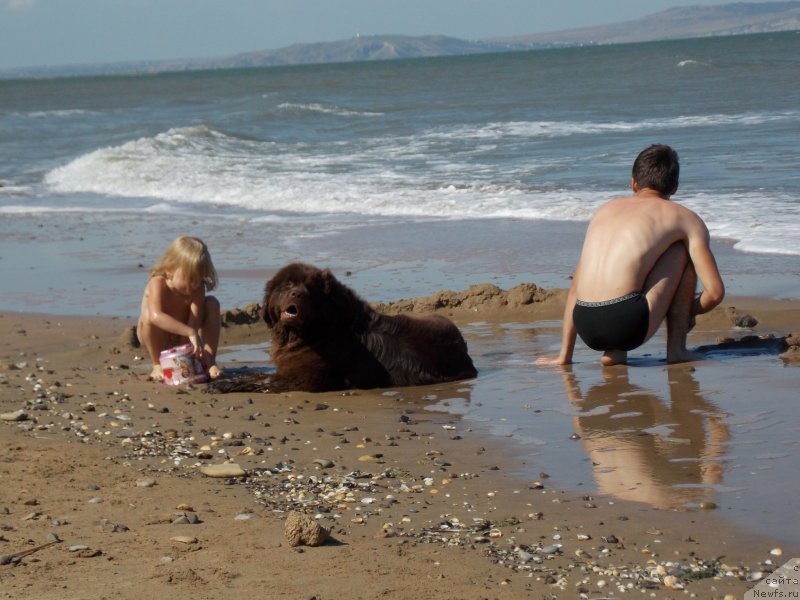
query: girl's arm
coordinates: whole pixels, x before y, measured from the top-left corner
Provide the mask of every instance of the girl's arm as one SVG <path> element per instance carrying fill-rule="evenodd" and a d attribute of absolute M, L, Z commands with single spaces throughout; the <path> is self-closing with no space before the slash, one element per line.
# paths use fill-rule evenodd
<path fill-rule="evenodd" d="M 189 323 L 184 323 L 173 316 L 167 308 L 169 304 L 167 300 L 171 292 L 167 286 L 165 279 L 159 275 L 151 278 L 147 285 L 146 294 L 146 300 L 149 322 L 154 326 L 163 331 L 189 339 L 196 351 L 202 347 L 198 329 L 192 317 L 192 307 L 190 306 Z M 197 303 L 193 298 L 192 305 Z"/>
<path fill-rule="evenodd" d="M 192 294 L 192 299 L 190 307 L 189 321 L 188 325 L 193 329 L 194 337 L 188 337 L 194 348 L 195 354 L 201 358 L 203 354 L 204 342 L 200 334 L 201 327 L 205 316 L 203 312 L 205 304 L 205 292 L 202 286 Z"/>

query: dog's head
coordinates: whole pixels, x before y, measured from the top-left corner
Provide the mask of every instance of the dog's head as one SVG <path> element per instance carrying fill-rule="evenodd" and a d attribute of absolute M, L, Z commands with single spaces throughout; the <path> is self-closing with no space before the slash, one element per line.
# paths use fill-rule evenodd
<path fill-rule="evenodd" d="M 311 265 L 300 263 L 292 263 L 282 268 L 266 283 L 261 314 L 262 318 L 270 328 L 293 333 L 301 338 L 341 328 L 357 328 L 360 315 L 364 314 L 366 305 L 348 288 L 339 282 L 329 270 L 322 270 Z"/>

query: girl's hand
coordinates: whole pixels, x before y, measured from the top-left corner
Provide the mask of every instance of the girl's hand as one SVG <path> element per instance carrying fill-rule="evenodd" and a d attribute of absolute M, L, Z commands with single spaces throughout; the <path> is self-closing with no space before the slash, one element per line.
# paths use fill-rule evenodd
<path fill-rule="evenodd" d="M 194 331 L 193 333 L 189 335 L 189 340 L 193 347 L 194 354 L 199 358 L 202 358 L 204 344 L 200 335 L 198 331 Z"/>

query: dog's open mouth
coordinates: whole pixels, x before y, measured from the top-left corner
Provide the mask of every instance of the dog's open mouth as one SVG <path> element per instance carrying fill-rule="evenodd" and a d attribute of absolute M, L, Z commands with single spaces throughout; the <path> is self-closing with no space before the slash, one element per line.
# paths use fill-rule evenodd
<path fill-rule="evenodd" d="M 292 304 L 287 307 L 282 311 L 281 316 L 281 320 L 290 320 L 299 319 L 299 311 L 296 305 Z"/>

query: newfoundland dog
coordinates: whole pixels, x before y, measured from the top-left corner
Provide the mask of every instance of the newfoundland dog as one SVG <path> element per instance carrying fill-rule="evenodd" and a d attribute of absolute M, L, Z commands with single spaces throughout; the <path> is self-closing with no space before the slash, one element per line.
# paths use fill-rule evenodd
<path fill-rule="evenodd" d="M 278 370 L 275 374 L 244 374 L 211 383 L 211 391 L 261 391 L 265 392 L 298 391 L 316 392 L 430 384 L 476 377 L 477 372 L 467 351 L 466 343 L 457 327 L 445 317 L 436 315 L 420 317 L 384 315 L 374 310 L 352 290 L 337 280 L 331 272 L 301 263 L 292 263 L 283 268 L 266 284 L 261 314 L 272 333 L 271 357 Z"/>

